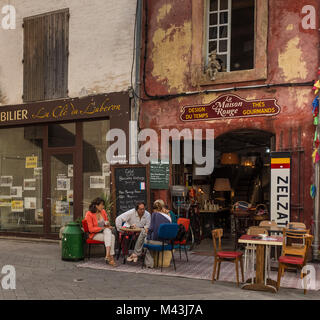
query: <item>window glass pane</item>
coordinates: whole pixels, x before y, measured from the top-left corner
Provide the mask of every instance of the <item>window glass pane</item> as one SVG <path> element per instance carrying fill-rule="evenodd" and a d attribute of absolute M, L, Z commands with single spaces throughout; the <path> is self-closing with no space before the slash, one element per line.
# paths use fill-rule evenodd
<path fill-rule="evenodd" d="M 224 12 L 220 13 L 220 24 L 223 24 L 228 23 L 228 12 Z"/>
<path fill-rule="evenodd" d="M 217 39 L 217 27 L 210 27 L 209 32 L 209 39 Z"/>
<path fill-rule="evenodd" d="M 218 0 L 210 0 L 210 11 L 217 11 L 218 7 Z"/>
<path fill-rule="evenodd" d="M 91 121 L 83 123 L 83 193 L 84 197 L 83 210 L 83 215 L 85 215 L 92 200 L 97 197 L 101 197 L 102 194 L 110 196 L 110 166 L 106 160 L 106 152 L 109 145 L 106 140 L 106 135 L 110 127 L 110 120 L 105 120 Z M 93 178 L 95 177 L 101 177 L 99 178 Z"/>
<path fill-rule="evenodd" d="M 217 25 L 217 13 L 212 13 L 214 14 L 210 14 L 210 25 Z"/>
<path fill-rule="evenodd" d="M 237 1 L 233 1 L 232 5 L 231 48 L 230 67 L 230 71 L 241 70 L 245 70 L 254 68 L 254 29 L 255 21 L 254 17 L 255 7 L 255 0 L 239 0 Z"/>
<path fill-rule="evenodd" d="M 60 228 L 68 223 L 73 221 L 73 154 L 56 154 L 50 158 L 51 174 L 51 232 L 55 233 L 59 232 Z"/>
<path fill-rule="evenodd" d="M 225 52 L 227 52 L 227 44 L 228 44 L 227 40 L 222 40 L 220 41 L 219 42 L 219 51 L 220 53 Z"/>
<path fill-rule="evenodd" d="M 219 37 L 222 38 L 227 38 L 228 34 L 228 27 L 226 26 L 220 26 L 219 29 Z"/>
<path fill-rule="evenodd" d="M 224 10 L 228 9 L 228 0 L 220 0 L 220 10 Z"/>
<path fill-rule="evenodd" d="M 42 189 L 42 156 L 43 134 L 43 127 L 39 126 L 28 126 L 24 128 L 16 128 L 0 129 L 0 231 L 7 231 L 43 233 L 43 212 Z"/>
<path fill-rule="evenodd" d="M 75 145 L 75 135 L 76 127 L 74 121 L 73 123 L 57 124 L 50 124 L 48 127 L 48 146 L 51 147 L 70 147 Z"/>
<path fill-rule="evenodd" d="M 209 44 L 209 53 L 217 49 L 217 42 L 215 41 L 210 41 Z"/>

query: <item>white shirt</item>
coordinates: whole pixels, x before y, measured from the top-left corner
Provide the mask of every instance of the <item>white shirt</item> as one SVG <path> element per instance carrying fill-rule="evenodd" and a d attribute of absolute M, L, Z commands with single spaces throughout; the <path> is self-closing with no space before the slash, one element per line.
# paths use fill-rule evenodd
<path fill-rule="evenodd" d="M 116 218 L 116 227 L 118 231 L 122 226 L 124 222 L 124 227 L 129 227 L 133 225 L 135 225 L 139 228 L 145 228 L 143 227 L 149 228 L 150 226 L 151 220 L 151 216 L 149 212 L 145 211 L 143 216 L 140 218 L 135 208 L 123 213 Z"/>

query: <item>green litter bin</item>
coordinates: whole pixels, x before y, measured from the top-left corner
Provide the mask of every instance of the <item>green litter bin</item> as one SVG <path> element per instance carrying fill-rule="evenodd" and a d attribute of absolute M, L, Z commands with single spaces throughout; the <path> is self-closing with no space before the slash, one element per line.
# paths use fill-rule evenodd
<path fill-rule="evenodd" d="M 65 228 L 62 234 L 62 260 L 75 261 L 82 260 L 84 259 L 83 238 L 84 240 L 83 234 L 84 236 L 82 229 L 81 229 L 79 224 L 75 222 L 70 222 Z"/>

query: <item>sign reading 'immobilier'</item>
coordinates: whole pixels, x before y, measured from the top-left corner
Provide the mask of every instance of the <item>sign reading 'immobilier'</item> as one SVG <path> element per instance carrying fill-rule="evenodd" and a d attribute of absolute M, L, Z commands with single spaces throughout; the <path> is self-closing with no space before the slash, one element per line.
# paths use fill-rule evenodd
<path fill-rule="evenodd" d="M 180 118 L 183 121 L 193 121 L 206 120 L 223 119 L 238 118 L 262 116 L 271 116 L 276 115 L 280 112 L 280 108 L 277 104 L 276 99 L 245 100 L 238 96 L 230 94 L 221 96 L 208 104 L 192 106 L 186 106 L 182 107 Z"/>
<path fill-rule="evenodd" d="M 121 115 L 129 109 L 129 99 L 128 94 L 118 93 L 111 93 L 109 94 L 101 94 L 79 98 L 74 98 L 37 102 L 15 105 L 4 106 L 0 108 L 0 127 L 11 125 L 47 122 L 52 122 L 69 120 L 88 119 L 112 116 L 116 114 Z"/>

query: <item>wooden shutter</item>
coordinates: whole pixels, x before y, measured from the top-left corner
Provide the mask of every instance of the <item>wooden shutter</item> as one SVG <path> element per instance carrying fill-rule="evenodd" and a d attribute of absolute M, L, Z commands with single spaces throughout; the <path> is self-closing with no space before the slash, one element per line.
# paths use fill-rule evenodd
<path fill-rule="evenodd" d="M 68 91 L 68 58 L 69 10 L 67 9 L 57 11 L 24 19 L 24 86 L 23 101 L 39 101 L 67 97 Z"/>

